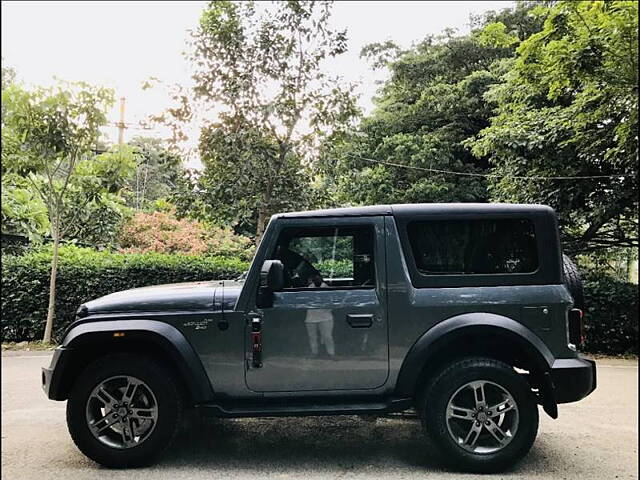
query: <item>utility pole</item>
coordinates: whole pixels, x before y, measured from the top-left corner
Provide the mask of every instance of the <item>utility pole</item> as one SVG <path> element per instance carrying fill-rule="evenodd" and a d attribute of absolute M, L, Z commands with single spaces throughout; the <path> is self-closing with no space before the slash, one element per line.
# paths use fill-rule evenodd
<path fill-rule="evenodd" d="M 125 110 L 125 97 L 120 97 L 120 121 L 117 125 L 119 130 L 118 139 L 118 143 L 121 147 L 124 143 L 124 131 L 126 127 L 124 122 Z"/>
<path fill-rule="evenodd" d="M 119 122 L 109 122 L 109 125 L 117 127 L 119 131 L 118 134 L 118 145 L 123 147 L 124 143 L 124 133 L 125 129 L 131 128 L 135 130 L 152 130 L 152 127 L 146 126 L 133 126 L 137 124 L 129 123 L 125 123 L 125 97 L 120 97 L 120 117 Z M 103 153 L 96 150 L 95 153 Z"/>

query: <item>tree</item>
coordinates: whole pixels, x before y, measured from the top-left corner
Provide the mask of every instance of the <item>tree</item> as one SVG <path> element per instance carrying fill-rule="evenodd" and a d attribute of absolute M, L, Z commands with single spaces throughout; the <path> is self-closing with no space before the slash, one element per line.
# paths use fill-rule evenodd
<path fill-rule="evenodd" d="M 76 203 L 75 190 L 80 184 L 86 189 L 91 182 L 95 188 L 105 184 L 104 178 L 86 174 L 92 167 L 93 150 L 99 135 L 99 128 L 106 124 L 105 112 L 113 103 L 113 94 L 110 90 L 81 83 L 61 83 L 51 88 L 38 88 L 28 91 L 15 84 L 2 91 L 3 126 L 2 132 L 3 154 L 3 173 L 19 175 L 26 179 L 46 206 L 53 246 L 51 269 L 49 302 L 44 342 L 50 342 L 55 310 L 55 293 L 59 244 L 64 235 L 75 225 L 76 218 L 96 196 L 87 194 L 81 203 Z M 115 173 L 114 159 L 126 163 L 126 153 L 122 152 L 96 166 L 104 173 Z"/>
<path fill-rule="evenodd" d="M 495 200 L 548 203 L 557 209 L 566 248 L 572 252 L 585 252 L 618 246 L 637 246 L 638 188 L 638 2 L 571 1 L 537 7 L 534 13 L 546 19 L 540 32 L 521 42 L 517 48 L 517 57 L 506 64 L 502 81 L 487 92 L 486 98 L 497 105 L 496 115 L 475 140 L 469 142 L 478 157 L 487 157 L 495 167 L 490 186 L 491 195 Z M 524 179 L 517 176 L 552 177 L 587 177 L 568 181 L 559 179 Z M 494 24 L 486 27 L 495 33 L 502 28 Z M 506 35 L 502 40 L 518 42 Z"/>
<path fill-rule="evenodd" d="M 128 204 L 137 210 L 143 209 L 156 200 L 169 197 L 180 181 L 184 174 L 184 170 L 180 156 L 166 148 L 163 141 L 156 138 L 136 137 L 129 142 L 129 146 L 133 148 L 136 154 L 137 162 L 135 173 L 127 183 L 127 187 L 131 193 Z"/>
<path fill-rule="evenodd" d="M 112 246 L 116 243 L 120 228 L 131 215 L 131 208 L 127 206 L 124 194 L 126 187 L 134 173 L 136 162 L 136 156 L 133 148 L 125 147 L 114 147 L 100 154 L 86 159 L 78 163 L 74 177 L 70 180 L 61 216 L 61 224 L 65 225 L 63 233 L 65 238 L 96 247 Z"/>
<path fill-rule="evenodd" d="M 14 174 L 3 174 L 2 183 L 2 233 L 24 236 L 31 241 L 38 241 L 49 231 L 50 227 L 46 206 L 42 200 L 34 190 L 26 179 Z"/>
<path fill-rule="evenodd" d="M 481 18 L 474 19 L 475 28 L 471 34 L 460 36 L 450 29 L 438 36 L 429 36 L 412 48 L 404 51 L 390 41 L 366 46 L 360 55 L 369 59 L 375 68 L 387 67 L 391 77 L 379 89 L 374 112 L 363 120 L 357 130 L 349 135 L 336 135 L 326 145 L 322 163 L 325 175 L 333 176 L 338 203 L 466 202 L 489 200 L 486 183 L 482 175 L 488 173 L 489 167 L 486 156 L 475 157 L 464 144 L 465 140 L 488 126 L 495 106 L 483 96 L 491 86 L 499 81 L 501 61 L 515 56 L 515 45 L 495 45 L 487 41 L 480 27 L 491 21 L 501 21 L 506 29 L 515 31 L 524 38 L 537 30 L 542 22 L 526 15 L 532 6 L 528 3 L 519 3 L 515 9 L 506 9 L 499 13 L 491 12 Z M 442 173 L 437 170 L 455 171 L 461 175 Z"/>
<path fill-rule="evenodd" d="M 330 4 L 325 2 L 305 2 L 295 1 L 256 5 L 252 2 L 214 1 L 205 9 L 193 38 L 194 96 L 202 111 L 215 110 L 218 120 L 207 125 L 202 132 L 199 145 L 200 155 L 205 167 L 200 185 L 212 215 L 238 225 L 253 225 L 259 238 L 262 234 L 270 215 L 280 209 L 305 206 L 305 193 L 310 190 L 308 166 L 317 147 L 317 138 L 349 123 L 357 112 L 352 86 L 342 86 L 340 80 L 325 73 L 321 67 L 324 60 L 344 53 L 346 49 L 346 32 L 329 29 Z M 188 120 L 195 110 L 182 94 L 169 117 Z"/>
<path fill-rule="evenodd" d="M 65 225 L 63 237 L 68 241 L 95 246 L 110 246 L 115 242 L 120 225 L 130 214 L 130 210 L 121 194 L 122 188 L 122 179 L 131 174 L 134 165 L 129 161 L 133 154 L 126 150 L 120 151 L 109 151 L 79 164 L 75 176 L 69 182 L 61 213 L 60 225 Z M 33 182 L 43 183 L 43 178 L 37 175 L 25 177 L 15 173 L 4 173 L 2 177 L 2 232 L 27 237 L 31 243 L 39 243 L 51 236 L 51 226 L 46 205 Z M 109 176 L 105 168 L 113 169 L 116 174 Z M 2 150 L 7 153 L 9 147 Z"/>
<path fill-rule="evenodd" d="M 50 225 L 45 205 L 37 194 L 31 187 L 28 181 L 19 175 L 7 172 L 5 166 L 10 160 L 10 155 L 17 149 L 17 139 L 9 130 L 4 128 L 5 109 L 2 108 L 2 160 L 1 164 L 2 176 L 2 233 L 26 237 L 31 241 L 36 241 L 49 231 Z M 2 88 L 3 96 L 6 89 L 17 82 L 15 69 L 4 65 L 3 58 L 2 75 Z"/>
<path fill-rule="evenodd" d="M 253 231 L 258 238 L 262 235 L 270 215 L 279 211 L 290 210 L 307 205 L 309 196 L 309 173 L 302 165 L 299 156 L 292 152 L 286 152 L 271 135 L 264 135 L 259 129 L 240 125 L 229 126 L 221 123 L 211 128 L 204 129 L 199 140 L 205 170 L 198 183 L 204 198 L 205 210 L 210 218 L 222 223 L 229 223 L 241 231 Z"/>

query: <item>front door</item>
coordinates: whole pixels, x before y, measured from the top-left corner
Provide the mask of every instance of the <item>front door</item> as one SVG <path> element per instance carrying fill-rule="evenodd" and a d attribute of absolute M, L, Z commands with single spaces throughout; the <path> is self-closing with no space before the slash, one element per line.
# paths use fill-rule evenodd
<path fill-rule="evenodd" d="M 385 295 L 386 282 L 384 236 L 384 223 L 381 217 L 360 219 L 356 225 L 353 219 L 313 220 L 313 226 L 307 218 L 302 226 L 300 220 L 291 219 L 279 230 L 277 241 L 270 250 L 269 258 L 281 260 L 285 268 L 285 287 L 274 294 L 273 306 L 258 311 L 262 316 L 262 366 L 258 368 L 248 365 L 246 381 L 250 390 L 262 392 L 349 390 L 376 388 L 384 384 L 388 374 L 388 338 Z"/>

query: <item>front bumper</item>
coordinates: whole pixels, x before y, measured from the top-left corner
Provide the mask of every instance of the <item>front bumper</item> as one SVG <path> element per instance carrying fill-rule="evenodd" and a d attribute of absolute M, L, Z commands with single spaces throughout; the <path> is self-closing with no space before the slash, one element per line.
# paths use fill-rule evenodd
<path fill-rule="evenodd" d="M 66 390 L 64 382 L 63 372 L 68 369 L 65 368 L 71 360 L 73 349 L 58 346 L 54 351 L 53 357 L 49 367 L 42 367 L 41 381 L 43 390 L 49 399 L 56 400 L 66 400 Z"/>
<path fill-rule="evenodd" d="M 594 360 L 579 357 L 568 359 L 557 359 L 553 364 L 551 370 L 551 377 L 556 403 L 568 403 L 578 401 L 587 396 L 596 389 L 596 364 Z"/>

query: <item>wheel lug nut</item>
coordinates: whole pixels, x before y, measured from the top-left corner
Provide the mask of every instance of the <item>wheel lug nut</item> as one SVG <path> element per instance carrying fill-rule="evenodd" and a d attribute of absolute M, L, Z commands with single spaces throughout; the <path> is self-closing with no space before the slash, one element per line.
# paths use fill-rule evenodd
<path fill-rule="evenodd" d="M 481 424 L 478 420 L 476 423 L 476 426 L 480 426 Z"/>
<path fill-rule="evenodd" d="M 486 422 L 485 420 L 485 424 L 488 425 L 491 423 L 487 420 Z"/>
<path fill-rule="evenodd" d="M 114 418 L 117 418 L 118 416 L 117 412 L 116 414 L 115 412 L 113 415 Z"/>

